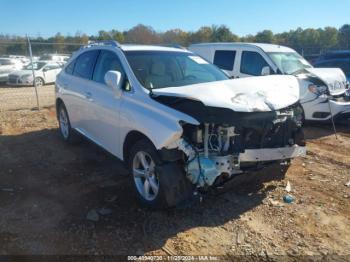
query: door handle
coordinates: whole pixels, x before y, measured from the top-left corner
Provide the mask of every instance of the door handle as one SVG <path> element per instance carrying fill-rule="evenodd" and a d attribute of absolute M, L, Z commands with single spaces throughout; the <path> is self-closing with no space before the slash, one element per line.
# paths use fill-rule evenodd
<path fill-rule="evenodd" d="M 91 92 L 86 92 L 85 95 L 86 99 L 92 102 L 93 101 Z"/>

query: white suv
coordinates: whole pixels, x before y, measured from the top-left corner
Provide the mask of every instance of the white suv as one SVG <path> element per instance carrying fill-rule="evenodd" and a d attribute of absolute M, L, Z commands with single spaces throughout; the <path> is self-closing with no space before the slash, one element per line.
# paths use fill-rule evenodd
<path fill-rule="evenodd" d="M 290 48 L 278 45 L 254 43 L 204 43 L 202 44 L 193 44 L 188 48 L 192 51 L 216 65 L 230 76 L 234 78 L 241 78 L 255 76 L 261 76 L 273 74 L 288 75 L 294 75 L 298 79 L 300 86 L 300 102 L 303 107 L 305 120 L 316 121 L 329 121 L 333 116 L 336 120 L 348 122 L 350 118 L 350 97 L 347 92 L 347 81 L 344 73 L 338 68 L 314 68 L 301 56 L 294 50 Z"/>
<path fill-rule="evenodd" d="M 237 174 L 275 162 L 285 162 L 295 157 L 305 154 L 305 144 L 301 127 L 301 108 L 298 102 L 299 98 L 298 84 L 295 78 L 288 76 L 271 76 L 263 79 L 255 78 L 231 80 L 221 71 L 201 58 L 188 51 L 169 47 L 130 45 L 120 45 L 114 42 L 101 42 L 85 46 L 74 55 L 56 79 L 56 100 L 59 129 L 64 141 L 73 142 L 79 139 L 78 133 L 83 135 L 125 162 L 130 170 L 137 194 L 141 202 L 150 207 L 174 206 L 189 199 L 197 191 L 204 191 L 210 187 L 219 186 Z"/>

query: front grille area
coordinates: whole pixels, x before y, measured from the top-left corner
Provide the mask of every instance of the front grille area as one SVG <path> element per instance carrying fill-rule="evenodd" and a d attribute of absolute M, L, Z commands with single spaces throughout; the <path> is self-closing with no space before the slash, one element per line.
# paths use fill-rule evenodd
<path fill-rule="evenodd" d="M 8 82 L 13 84 L 17 84 L 18 79 L 19 77 L 15 75 L 9 75 L 8 80 Z"/>

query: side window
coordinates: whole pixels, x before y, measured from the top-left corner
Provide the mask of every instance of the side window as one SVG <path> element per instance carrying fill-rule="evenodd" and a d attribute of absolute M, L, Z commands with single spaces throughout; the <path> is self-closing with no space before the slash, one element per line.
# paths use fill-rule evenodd
<path fill-rule="evenodd" d="M 112 70 L 113 71 L 118 71 L 122 73 L 123 75 L 123 70 L 119 59 L 117 55 L 114 53 L 110 51 L 101 51 L 101 52 L 97 61 L 93 75 L 93 80 L 100 83 L 105 84 L 104 77 L 107 72 Z"/>
<path fill-rule="evenodd" d="M 219 67 L 221 69 L 225 70 L 232 71 L 234 67 L 234 63 L 236 55 L 236 51 L 216 50 L 218 51 L 215 51 L 214 59 L 213 63 Z"/>
<path fill-rule="evenodd" d="M 73 73 L 75 62 L 75 60 L 73 60 L 73 61 L 69 63 L 65 69 L 65 72 L 68 74 L 72 75 Z"/>
<path fill-rule="evenodd" d="M 260 76 L 262 71 L 263 67 L 269 66 L 265 60 L 259 53 L 251 51 L 243 51 L 242 53 L 240 71 L 245 74 L 256 76 Z"/>
<path fill-rule="evenodd" d="M 98 50 L 93 50 L 95 51 L 89 51 L 82 54 L 76 59 L 73 75 L 79 77 L 89 79 L 91 79 L 96 59 L 99 52 Z"/>

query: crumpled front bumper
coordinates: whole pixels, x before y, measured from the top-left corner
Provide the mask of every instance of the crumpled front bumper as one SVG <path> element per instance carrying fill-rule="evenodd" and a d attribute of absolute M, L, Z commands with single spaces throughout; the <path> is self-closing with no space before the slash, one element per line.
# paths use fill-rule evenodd
<path fill-rule="evenodd" d="M 254 162 L 273 161 L 290 159 L 306 155 L 306 147 L 302 146 L 295 145 L 290 147 L 276 148 L 251 149 L 246 149 L 245 152 L 240 154 L 239 157 L 240 162 Z"/>

